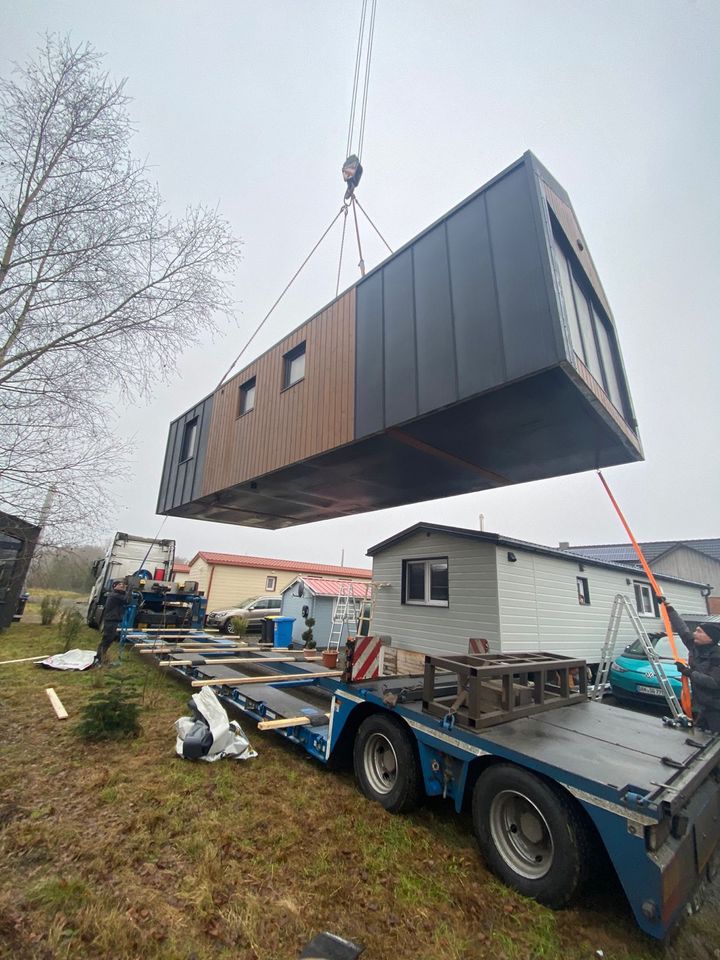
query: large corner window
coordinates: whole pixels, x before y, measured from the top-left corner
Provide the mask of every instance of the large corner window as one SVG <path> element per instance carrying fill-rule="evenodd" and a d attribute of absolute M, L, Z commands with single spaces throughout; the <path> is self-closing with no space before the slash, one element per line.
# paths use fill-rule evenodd
<path fill-rule="evenodd" d="M 252 378 L 239 387 L 238 410 L 238 417 L 250 412 L 254 409 L 255 404 L 256 382 L 256 378 Z"/>
<path fill-rule="evenodd" d="M 184 428 L 180 453 L 179 463 L 190 459 L 194 456 L 196 448 L 198 429 L 198 419 L 194 418 L 186 423 Z"/>
<path fill-rule="evenodd" d="M 438 558 L 403 561 L 403 603 L 408 604 L 448 607 L 449 596 L 448 558 Z"/>
<path fill-rule="evenodd" d="M 633 585 L 634 587 L 636 610 L 640 616 L 655 617 L 656 613 L 652 590 L 648 583 L 638 581 L 634 581 Z"/>
<path fill-rule="evenodd" d="M 612 328 L 582 269 L 570 249 L 562 230 L 551 211 L 553 256 L 559 281 L 561 298 L 565 309 L 573 350 L 621 414 L 626 417 L 626 407 L 619 368 L 619 356 Z"/>
<path fill-rule="evenodd" d="M 283 389 L 286 389 L 303 379 L 305 375 L 305 363 L 306 345 L 304 341 L 283 356 Z"/>

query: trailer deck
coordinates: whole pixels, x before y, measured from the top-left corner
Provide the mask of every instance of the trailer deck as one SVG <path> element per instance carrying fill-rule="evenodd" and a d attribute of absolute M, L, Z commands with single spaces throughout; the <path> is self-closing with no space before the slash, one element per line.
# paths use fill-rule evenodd
<path fill-rule="evenodd" d="M 166 661 L 193 659 L 193 665 L 169 668 L 190 682 L 216 680 L 220 699 L 256 720 L 278 720 L 323 712 L 330 714 L 327 724 L 288 726 L 275 732 L 299 745 L 318 760 L 327 763 L 357 737 L 365 719 L 380 714 L 406 730 L 415 751 L 424 794 L 450 798 L 458 811 L 469 804 L 484 770 L 495 764 L 522 769 L 573 798 L 593 827 L 609 855 L 640 927 L 653 937 L 665 938 L 703 879 L 711 880 L 717 871 L 720 836 L 720 737 L 663 725 L 659 718 L 588 701 L 517 719 L 478 731 L 451 725 L 423 711 L 423 676 L 387 677 L 348 684 L 323 667 L 300 659 L 282 663 L 242 663 L 249 656 L 237 650 L 238 664 L 212 664 L 213 655 L 227 657 L 227 648 L 208 644 L 207 652 L 163 652 Z M 297 675 L 297 679 L 273 684 L 272 674 Z M 267 682 L 242 685 L 243 679 L 268 676 Z"/>

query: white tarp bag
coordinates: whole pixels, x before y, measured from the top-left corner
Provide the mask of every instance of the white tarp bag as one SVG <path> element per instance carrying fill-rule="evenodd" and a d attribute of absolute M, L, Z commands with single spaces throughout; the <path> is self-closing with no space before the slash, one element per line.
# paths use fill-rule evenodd
<path fill-rule="evenodd" d="M 97 652 L 78 649 L 74 649 L 64 653 L 58 654 L 41 661 L 40 665 L 46 667 L 59 670 L 76 670 L 80 671 L 85 670 L 92 666 Z"/>
<path fill-rule="evenodd" d="M 199 721 L 191 717 L 180 717 L 175 724 L 177 734 L 176 753 L 183 758 L 202 759 L 210 762 L 226 757 L 244 760 L 256 757 L 257 753 L 252 749 L 239 724 L 235 721 L 228 721 L 228 715 L 210 686 L 203 688 L 191 698 L 199 714 L 203 719 Z"/>

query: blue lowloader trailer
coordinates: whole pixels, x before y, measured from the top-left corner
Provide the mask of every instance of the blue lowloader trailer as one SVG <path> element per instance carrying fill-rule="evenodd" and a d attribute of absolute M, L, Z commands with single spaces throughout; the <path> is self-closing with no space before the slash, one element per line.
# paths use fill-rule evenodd
<path fill-rule="evenodd" d="M 429 713 L 423 701 L 423 676 L 400 676 L 350 681 L 352 663 L 342 674 L 288 654 L 281 662 L 271 660 L 279 651 L 244 652 L 208 643 L 206 648 L 161 653 L 166 667 L 197 686 L 212 683 L 221 700 L 301 747 L 321 764 L 339 764 L 351 757 L 360 791 L 394 814 L 410 810 L 426 796 L 447 798 L 457 811 L 470 809 L 480 850 L 491 869 L 508 885 L 554 909 L 568 904 L 598 864 L 604 847 L 640 928 L 654 938 L 664 939 L 689 906 L 697 906 L 720 869 L 720 736 L 664 725 L 660 719 L 586 699 L 477 730 L 469 729 Z"/>

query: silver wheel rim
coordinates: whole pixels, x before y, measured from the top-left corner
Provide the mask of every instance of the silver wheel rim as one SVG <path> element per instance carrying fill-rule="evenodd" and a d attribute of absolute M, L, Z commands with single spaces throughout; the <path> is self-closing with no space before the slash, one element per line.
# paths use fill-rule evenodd
<path fill-rule="evenodd" d="M 545 877 L 552 866 L 554 855 L 552 836 L 545 818 L 538 807 L 524 794 L 510 789 L 497 794 L 492 801 L 490 811 L 490 831 L 495 845 L 508 866 L 516 873 L 524 878 L 536 880 Z"/>
<path fill-rule="evenodd" d="M 397 779 L 398 763 L 395 751 L 389 739 L 380 733 L 372 733 L 365 744 L 363 757 L 365 773 L 371 786 L 376 793 L 386 795 L 390 793 L 394 787 Z"/>
<path fill-rule="evenodd" d="M 229 621 L 226 624 L 225 628 L 227 633 L 229 634 L 233 634 L 233 636 L 235 632 L 233 624 Z"/>

